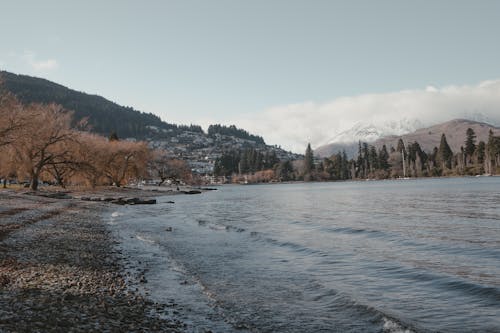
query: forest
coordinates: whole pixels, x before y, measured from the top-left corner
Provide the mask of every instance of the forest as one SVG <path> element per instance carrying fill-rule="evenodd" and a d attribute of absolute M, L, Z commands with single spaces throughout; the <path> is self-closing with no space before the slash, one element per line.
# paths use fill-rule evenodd
<path fill-rule="evenodd" d="M 492 175 L 500 173 L 500 136 L 494 136 L 490 130 L 488 142 L 478 141 L 473 130 L 469 127 L 464 135 L 464 144 L 458 152 L 453 152 L 448 144 L 445 134 L 442 134 L 440 144 L 430 152 L 423 151 L 417 141 L 405 144 L 401 138 L 396 147 L 387 148 L 384 144 L 380 149 L 366 143 L 359 142 L 357 157 L 348 159 L 346 152 L 340 152 L 322 160 L 316 159 L 310 145 L 307 146 L 303 160 L 297 161 L 275 161 L 257 152 L 247 151 L 239 152 L 235 151 L 227 152 L 216 161 L 214 173 L 218 176 L 231 176 L 230 181 L 237 182 L 324 181 L 367 179 L 394 179 L 410 177 L 414 178 L 423 177 Z"/>
<path fill-rule="evenodd" d="M 88 94 L 70 89 L 50 81 L 43 79 L 1 71 L 0 76 L 5 90 L 13 94 L 24 104 L 36 103 L 43 104 L 56 103 L 65 109 L 73 111 L 72 126 L 82 119 L 86 119 L 89 131 L 103 135 L 107 135 L 113 132 L 124 138 L 131 137 L 142 139 L 151 134 L 150 126 L 167 130 L 168 136 L 174 136 L 184 131 L 203 132 L 201 126 L 189 125 L 179 125 L 167 123 L 154 114 L 141 112 L 129 107 L 119 105 L 100 96 Z"/>
<path fill-rule="evenodd" d="M 109 185 L 121 186 L 147 178 L 159 178 L 163 184 L 168 178 L 177 181 L 192 181 L 191 171 L 185 162 L 171 157 L 165 150 L 151 150 L 145 142 L 121 140 L 115 132 L 108 138 L 88 131 L 89 127 L 85 120 L 73 123 L 73 113 L 57 104 L 23 103 L 10 92 L 0 91 L 0 163 L 0 177 L 5 188 L 7 181 L 25 182 L 32 190 L 37 190 L 41 183 L 55 184 L 64 187 L 68 185 L 90 186 Z"/>
<path fill-rule="evenodd" d="M 231 136 L 242 139 L 246 140 L 253 141 L 259 144 L 265 144 L 264 140 L 261 136 L 253 135 L 242 129 L 240 129 L 233 125 L 228 126 L 217 124 L 213 125 L 210 125 L 208 129 L 208 134 L 210 137 L 214 137 L 218 134 L 222 135 Z"/>

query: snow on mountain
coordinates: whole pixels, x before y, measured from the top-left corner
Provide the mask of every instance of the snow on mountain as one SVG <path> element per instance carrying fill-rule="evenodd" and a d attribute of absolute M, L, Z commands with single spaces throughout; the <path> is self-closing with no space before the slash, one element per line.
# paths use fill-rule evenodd
<path fill-rule="evenodd" d="M 366 142 L 372 142 L 382 137 L 389 135 L 402 135 L 414 131 L 419 128 L 423 127 L 423 125 L 419 120 L 415 119 L 411 120 L 404 119 L 399 121 L 393 121 L 376 124 L 372 123 L 358 122 L 351 128 L 338 134 L 331 138 L 327 144 L 338 143 L 349 143 L 361 141 Z"/>
<path fill-rule="evenodd" d="M 348 130 L 340 133 L 334 137 L 328 144 L 320 146 L 314 150 L 316 155 L 322 157 L 328 157 L 340 151 L 344 150 L 350 158 L 357 154 L 359 141 L 372 144 L 379 148 L 384 144 L 388 147 L 396 145 L 400 137 L 405 143 L 418 141 L 423 149 L 429 151 L 439 144 L 440 139 L 442 132 L 446 135 L 451 148 L 455 151 L 459 150 L 465 139 L 465 133 L 467 128 L 471 128 L 475 131 L 478 140 L 486 140 L 490 129 L 498 134 L 499 128 L 493 125 L 484 122 L 485 117 L 476 112 L 467 119 L 456 119 L 438 124 L 433 124 L 429 127 L 425 127 L 420 120 L 403 120 L 396 122 L 389 122 L 376 125 L 372 124 L 364 124 L 360 122 Z"/>
<path fill-rule="evenodd" d="M 409 133 L 423 127 L 422 122 L 417 119 L 402 119 L 398 121 L 378 122 L 376 120 L 372 122 L 357 122 L 354 126 L 349 129 L 339 133 L 330 139 L 327 143 L 316 148 L 315 152 L 317 156 L 326 157 L 341 150 L 345 150 L 349 156 L 351 155 L 357 147 L 358 141 L 367 142 L 373 142 L 383 137 L 394 135 L 401 135 Z"/>

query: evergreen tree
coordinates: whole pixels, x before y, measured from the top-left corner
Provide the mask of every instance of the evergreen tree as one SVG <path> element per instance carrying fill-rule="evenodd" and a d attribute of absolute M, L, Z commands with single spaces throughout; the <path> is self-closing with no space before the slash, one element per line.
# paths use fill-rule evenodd
<path fill-rule="evenodd" d="M 362 147 L 362 152 L 363 162 L 362 166 L 363 172 L 363 178 L 367 178 L 368 174 L 369 164 L 369 147 L 367 143 L 365 142 L 363 142 Z"/>
<path fill-rule="evenodd" d="M 396 150 L 398 153 L 403 154 L 403 155 L 406 159 L 407 155 L 407 153 L 404 142 L 403 141 L 401 137 L 398 141 L 397 147 Z"/>
<path fill-rule="evenodd" d="M 386 145 L 383 145 L 383 146 L 379 152 L 378 157 L 379 161 L 379 165 L 380 169 L 384 170 L 384 171 L 388 170 L 390 165 L 389 164 L 388 159 L 389 161 L 389 156 Z"/>
<path fill-rule="evenodd" d="M 466 132 L 466 137 L 464 153 L 465 153 L 467 163 L 471 163 L 472 161 L 472 157 L 476 149 L 475 140 L 476 140 L 476 136 L 474 131 L 472 128 L 468 128 Z"/>
<path fill-rule="evenodd" d="M 311 148 L 310 143 L 308 143 L 308 145 L 306 149 L 304 163 L 304 175 L 311 175 L 311 174 L 314 169 L 314 161 L 313 152 Z"/>
<path fill-rule="evenodd" d="M 480 141 L 477 146 L 476 153 L 477 151 L 477 161 L 480 165 L 481 164 L 484 162 L 485 154 L 485 143 L 484 141 Z"/>
<path fill-rule="evenodd" d="M 356 174 L 355 177 L 362 178 L 364 177 L 364 172 L 363 168 L 364 164 L 364 159 L 362 153 L 362 148 L 361 141 L 358 141 L 358 155 L 356 163 L 357 172 L 357 176 Z"/>
<path fill-rule="evenodd" d="M 275 167 L 275 174 L 276 178 L 280 181 L 289 181 L 294 179 L 294 172 L 292 163 L 288 160 L 285 161 L 281 162 L 279 162 Z"/>
<path fill-rule="evenodd" d="M 453 156 L 453 153 L 447 142 L 445 134 L 443 133 L 441 137 L 440 145 L 438 151 L 438 158 L 439 160 L 442 164 L 443 168 L 451 169 Z"/>
<path fill-rule="evenodd" d="M 372 172 L 379 168 L 378 158 L 376 148 L 370 144 L 369 151 L 368 155 L 369 154 L 368 158 L 369 162 L 369 166 L 370 172 Z"/>
<path fill-rule="evenodd" d="M 348 179 L 349 177 L 349 163 L 348 159 L 347 154 L 344 149 L 342 152 L 341 172 L 341 179 L 344 180 Z"/>

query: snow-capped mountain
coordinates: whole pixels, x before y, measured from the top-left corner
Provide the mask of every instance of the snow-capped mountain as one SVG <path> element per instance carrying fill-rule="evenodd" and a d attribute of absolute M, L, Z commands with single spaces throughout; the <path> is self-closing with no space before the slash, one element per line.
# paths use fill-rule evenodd
<path fill-rule="evenodd" d="M 418 119 L 409 120 L 405 119 L 403 120 L 386 122 L 378 124 L 361 122 L 356 123 L 353 127 L 336 135 L 332 138 L 331 138 L 327 144 L 336 143 L 348 143 L 361 141 L 366 142 L 372 142 L 382 137 L 389 135 L 402 135 L 413 131 L 424 126 Z"/>
<path fill-rule="evenodd" d="M 353 155 L 357 149 L 358 142 L 373 142 L 381 138 L 392 135 L 403 135 L 414 131 L 425 126 L 417 119 L 403 119 L 398 121 L 380 122 L 373 121 L 371 122 L 359 122 L 349 129 L 341 132 L 334 136 L 325 144 L 320 146 L 315 149 L 315 154 L 321 157 L 327 157 L 341 150 L 345 150 L 348 155 Z"/>
<path fill-rule="evenodd" d="M 429 127 L 424 127 L 420 121 L 411 121 L 391 122 L 378 127 L 372 124 L 366 125 L 358 123 L 349 130 L 341 133 L 334 137 L 333 140 L 338 140 L 319 147 L 314 150 L 316 155 L 322 157 L 328 157 L 340 151 L 344 150 L 350 158 L 354 156 L 358 153 L 358 141 L 367 142 L 380 149 L 384 144 L 388 147 L 393 147 L 397 145 L 397 141 L 401 138 L 405 144 L 417 141 L 425 151 L 430 151 L 435 147 L 439 145 L 441 134 L 445 133 L 448 143 L 453 151 L 459 151 L 461 146 L 464 144 L 466 129 L 472 128 L 476 135 L 478 141 L 486 141 L 491 129 L 496 135 L 500 134 L 500 128 L 494 125 L 469 119 L 456 119 L 438 124 L 434 124 Z"/>

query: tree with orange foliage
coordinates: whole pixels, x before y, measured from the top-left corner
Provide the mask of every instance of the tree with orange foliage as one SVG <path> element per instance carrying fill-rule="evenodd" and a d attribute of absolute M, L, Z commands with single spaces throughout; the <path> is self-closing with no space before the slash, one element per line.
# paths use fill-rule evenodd
<path fill-rule="evenodd" d="M 72 156 L 71 152 L 65 148 L 66 143 L 75 140 L 75 133 L 70 126 L 72 113 L 64 110 L 61 106 L 53 104 L 46 105 L 38 104 L 31 104 L 24 107 L 23 113 L 24 119 L 22 127 L 15 131 L 14 139 L 11 145 L 14 149 L 15 155 L 14 157 L 19 164 L 20 170 L 29 176 L 30 180 L 30 188 L 37 191 L 40 176 L 49 166 L 72 163 Z"/>
<path fill-rule="evenodd" d="M 152 158 L 149 167 L 151 174 L 152 178 L 160 178 L 159 186 L 163 185 L 167 180 L 171 180 L 175 183 L 179 183 L 181 180 L 186 182 L 190 182 L 192 178 L 191 170 L 185 161 L 173 158 L 168 155 L 167 151 L 161 149 L 157 149 L 152 152 Z"/>
<path fill-rule="evenodd" d="M 15 133 L 22 128 L 25 118 L 23 114 L 23 107 L 21 103 L 10 93 L 0 92 L 0 147 L 8 145 L 12 143 L 15 139 Z"/>
<path fill-rule="evenodd" d="M 116 141 L 111 141 L 106 145 L 104 146 L 100 156 L 99 167 L 102 171 L 104 176 L 109 180 L 111 184 L 119 187 L 125 184 L 127 179 L 137 178 L 145 175 L 147 162 L 148 162 L 150 153 L 146 143 L 142 142 Z"/>

